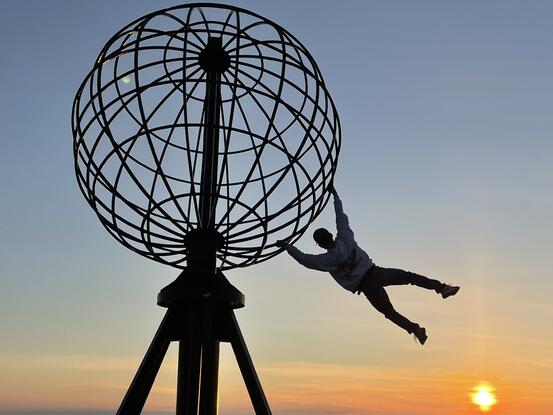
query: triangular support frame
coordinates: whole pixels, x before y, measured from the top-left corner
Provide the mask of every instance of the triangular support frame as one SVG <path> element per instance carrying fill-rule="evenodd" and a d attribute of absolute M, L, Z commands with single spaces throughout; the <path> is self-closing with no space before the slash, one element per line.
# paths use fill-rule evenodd
<path fill-rule="evenodd" d="M 270 415 L 271 411 L 233 310 L 244 306 L 244 296 L 219 272 L 210 282 L 216 281 L 216 285 L 210 284 L 209 288 L 189 282 L 190 278 L 186 269 L 177 280 L 162 290 L 158 296 L 158 304 L 168 309 L 117 412 L 117 415 L 137 415 L 141 413 L 171 341 L 179 341 L 176 415 L 216 415 L 218 411 L 218 392 L 219 346 L 220 342 L 230 342 L 255 412 L 259 415 Z M 185 283 L 188 289 L 181 289 Z"/>

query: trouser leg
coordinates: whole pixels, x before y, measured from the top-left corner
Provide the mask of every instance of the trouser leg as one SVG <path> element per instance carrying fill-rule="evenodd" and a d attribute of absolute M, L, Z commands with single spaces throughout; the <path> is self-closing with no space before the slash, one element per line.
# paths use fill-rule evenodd
<path fill-rule="evenodd" d="M 418 324 L 412 322 L 395 310 L 384 288 L 380 286 L 376 287 L 364 288 L 363 293 L 371 304 L 388 319 L 409 333 L 413 333 L 419 326 Z"/>
<path fill-rule="evenodd" d="M 386 268 L 378 267 L 372 275 L 371 273 L 371 279 L 379 285 L 385 286 L 396 285 L 413 285 L 427 289 L 436 291 L 437 293 L 441 292 L 444 286 L 442 282 L 411 272 L 393 268 Z"/>

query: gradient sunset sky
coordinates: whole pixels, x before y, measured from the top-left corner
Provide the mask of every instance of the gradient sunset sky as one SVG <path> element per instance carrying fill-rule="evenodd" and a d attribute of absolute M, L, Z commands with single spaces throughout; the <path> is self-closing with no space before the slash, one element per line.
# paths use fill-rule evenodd
<path fill-rule="evenodd" d="M 502 415 L 551 415 L 553 411 L 553 249 L 553 1 L 252 1 L 233 1 L 282 25 L 306 45 L 318 63 L 341 118 L 343 141 L 336 183 L 358 241 L 378 265 L 408 269 L 463 286 L 458 296 L 447 300 L 414 286 L 388 289 L 397 310 L 428 328 L 429 341 L 422 347 L 372 308 L 365 299 L 342 290 L 327 274 L 303 269 L 285 254 L 257 266 L 228 272 L 227 277 L 246 295 L 247 307 L 236 312 L 274 414 L 296 415 L 475 415 L 482 412 L 469 399 L 474 387 L 485 382 L 494 388 L 498 402 L 488 413 Z M 108 235 L 84 200 L 74 179 L 70 111 L 75 92 L 106 40 L 127 23 L 156 9 L 177 5 L 175 1 L 21 1 L 0 1 L 0 198 L 0 414 L 29 412 L 115 413 L 165 310 L 155 305 L 157 292 L 179 273 L 130 252 Z M 221 364 L 220 415 L 253 414 L 230 347 L 224 344 Z M 175 411 L 176 347 L 172 345 L 146 407 L 151 413 Z M 331 204 L 313 226 L 334 227 Z M 307 233 L 297 246 L 305 251 L 318 252 Z"/>

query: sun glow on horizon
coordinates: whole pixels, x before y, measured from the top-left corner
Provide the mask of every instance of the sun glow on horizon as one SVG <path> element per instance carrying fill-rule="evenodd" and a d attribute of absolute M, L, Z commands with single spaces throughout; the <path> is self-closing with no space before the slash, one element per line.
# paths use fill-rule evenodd
<path fill-rule="evenodd" d="M 494 394 L 493 395 L 493 390 L 490 386 L 485 384 L 481 384 L 474 388 L 474 392 L 471 395 L 472 402 L 478 406 L 479 406 L 482 411 L 485 412 L 491 409 L 491 408 L 497 401 Z"/>

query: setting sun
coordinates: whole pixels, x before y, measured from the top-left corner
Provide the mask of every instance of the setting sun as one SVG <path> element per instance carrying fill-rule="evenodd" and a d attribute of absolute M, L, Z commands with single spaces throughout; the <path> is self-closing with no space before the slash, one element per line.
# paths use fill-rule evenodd
<path fill-rule="evenodd" d="M 487 385 L 480 385 L 474 388 L 474 393 L 471 394 L 472 402 L 480 407 L 481 411 L 487 411 L 496 403 L 496 399 L 493 393 L 493 389 Z"/>

